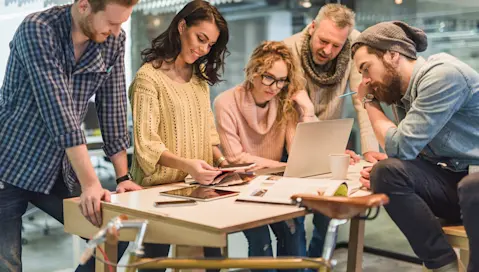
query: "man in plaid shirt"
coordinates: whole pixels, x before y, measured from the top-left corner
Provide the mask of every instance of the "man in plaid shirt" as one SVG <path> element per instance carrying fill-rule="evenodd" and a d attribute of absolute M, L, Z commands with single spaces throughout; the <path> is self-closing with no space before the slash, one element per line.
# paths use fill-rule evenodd
<path fill-rule="evenodd" d="M 110 193 L 103 188 L 91 164 L 86 145 L 86 138 L 80 126 L 86 114 L 88 101 L 94 95 L 106 155 L 111 158 L 119 182 L 117 192 L 142 189 L 129 179 L 126 152 L 130 141 L 127 130 L 126 111 L 127 106 L 124 67 L 125 34 L 120 25 L 128 19 L 137 0 L 77 0 L 74 4 L 50 9 L 27 16 L 17 30 L 11 43 L 6 75 L 0 93 L 0 271 L 21 271 L 21 218 L 30 202 L 48 213 L 63 223 L 63 213 L 62 200 L 73 195 L 74 188 L 79 184 L 81 188 L 81 212 L 94 225 L 98 226 L 102 224 L 100 201 L 110 201 Z M 91 271 L 92 267 L 82 267 L 86 271 Z"/>

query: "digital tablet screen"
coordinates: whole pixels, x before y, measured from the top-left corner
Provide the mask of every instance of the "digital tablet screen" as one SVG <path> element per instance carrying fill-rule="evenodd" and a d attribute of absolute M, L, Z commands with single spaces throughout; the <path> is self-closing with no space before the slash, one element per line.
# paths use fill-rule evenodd
<path fill-rule="evenodd" d="M 236 195 L 239 193 L 237 192 L 218 189 L 209 187 L 205 187 L 197 185 L 163 192 L 159 194 L 170 196 L 187 198 L 191 198 L 201 200 L 211 200 L 213 199 Z"/>

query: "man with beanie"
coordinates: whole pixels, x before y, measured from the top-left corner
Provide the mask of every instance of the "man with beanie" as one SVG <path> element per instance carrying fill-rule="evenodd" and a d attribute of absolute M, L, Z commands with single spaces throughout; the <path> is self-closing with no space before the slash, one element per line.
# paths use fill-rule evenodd
<path fill-rule="evenodd" d="M 366 187 L 370 186 L 374 192 L 387 194 L 390 198 L 390 204 L 385 207 L 390 216 L 407 238 L 417 256 L 423 261 L 426 267 L 435 271 L 458 271 L 457 257 L 442 231 L 438 217 L 452 223 L 463 223 L 469 239 L 470 257 L 468 271 L 479 271 L 479 218 L 475 210 L 479 210 L 479 173 L 472 173 L 479 160 L 479 74 L 470 67 L 453 56 L 443 53 L 430 56 L 427 60 L 417 56 L 417 52 L 421 52 L 427 49 L 427 36 L 422 30 L 412 27 L 403 22 L 396 21 L 379 23 L 367 29 L 357 38 L 352 47 L 352 54 L 356 66 L 363 77 L 358 94 L 364 105 L 380 145 L 384 148 L 389 158 L 378 163 L 371 169 L 363 171 L 361 180 Z M 380 101 L 393 106 L 397 123 L 392 122 L 384 113 L 379 103 Z"/>
<path fill-rule="evenodd" d="M 350 45 L 360 33 L 354 29 L 355 21 L 355 13 L 344 5 L 336 4 L 327 4 L 320 9 L 315 20 L 302 31 L 284 40 L 293 53 L 293 55 L 302 68 L 300 77 L 304 78 L 305 87 L 314 105 L 314 112 L 301 114 L 306 116 L 315 115 L 321 120 L 340 119 L 343 111 L 344 97 L 339 97 L 348 91 L 348 85 L 351 92 L 356 92 L 361 80 L 361 76 L 355 68 L 350 56 Z M 385 154 L 378 152 L 379 147 L 366 112 L 356 95 L 351 95 L 352 101 L 357 114 L 361 141 L 361 151 L 366 161 L 375 162 L 386 158 Z M 308 256 L 313 257 L 321 256 L 324 240 L 324 235 L 327 229 L 329 220 L 321 215 L 316 215 L 313 221 L 315 227 L 309 249 Z M 347 151 L 354 157 L 354 152 Z"/>

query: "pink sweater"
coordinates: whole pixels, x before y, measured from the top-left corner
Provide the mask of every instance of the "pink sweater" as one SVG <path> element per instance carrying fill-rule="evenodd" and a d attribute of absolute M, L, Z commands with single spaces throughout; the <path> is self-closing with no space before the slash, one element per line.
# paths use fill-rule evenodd
<path fill-rule="evenodd" d="M 237 86 L 222 93 L 215 99 L 214 104 L 218 132 L 225 157 L 231 163 L 241 163 L 254 162 L 260 164 L 266 163 L 270 160 L 278 162 L 281 159 L 285 143 L 288 151 L 290 149 L 296 126 L 296 121 L 289 121 L 280 125 L 276 122 L 278 103 L 276 99 L 271 100 L 265 108 L 257 107 L 255 103 L 251 92 L 247 91 L 241 86 Z"/>

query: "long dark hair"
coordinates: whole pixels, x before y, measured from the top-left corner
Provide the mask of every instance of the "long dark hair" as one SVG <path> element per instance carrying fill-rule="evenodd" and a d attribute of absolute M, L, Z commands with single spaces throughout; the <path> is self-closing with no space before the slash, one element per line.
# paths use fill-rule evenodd
<path fill-rule="evenodd" d="M 220 81 L 220 69 L 222 73 L 224 69 L 224 62 L 225 54 L 228 53 L 226 45 L 229 39 L 229 34 L 227 22 L 216 8 L 207 2 L 202 0 L 194 0 L 186 5 L 173 19 L 167 30 L 154 39 L 150 48 L 145 49 L 141 53 L 143 63 L 152 62 L 154 67 L 158 69 L 164 62 L 171 63 L 175 61 L 181 51 L 181 44 L 180 35 L 178 30 L 178 26 L 181 21 L 185 20 L 187 26 L 189 27 L 203 21 L 214 21 L 220 32 L 217 42 L 211 48 L 208 54 L 197 59 L 193 64 L 195 73 L 199 78 L 207 81 L 210 86 Z"/>

